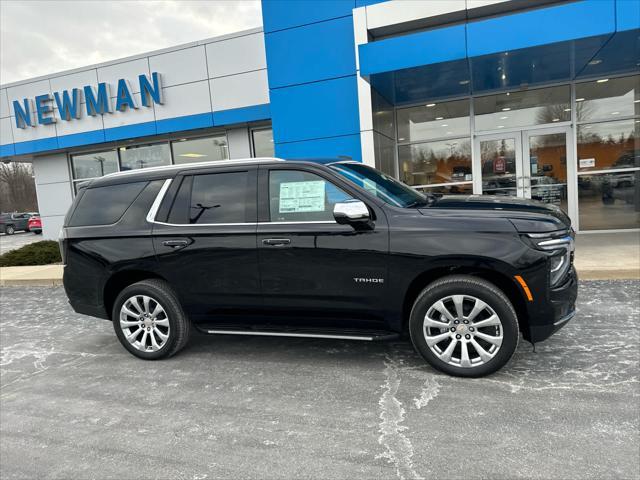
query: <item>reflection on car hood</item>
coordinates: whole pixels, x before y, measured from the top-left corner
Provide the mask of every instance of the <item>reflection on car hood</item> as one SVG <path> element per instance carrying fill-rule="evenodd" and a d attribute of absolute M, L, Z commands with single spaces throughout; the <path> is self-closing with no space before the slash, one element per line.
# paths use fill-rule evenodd
<path fill-rule="evenodd" d="M 539 202 L 539 201 L 508 196 L 472 195 L 452 195 L 437 198 L 435 202 L 430 205 L 427 209 L 454 209 L 469 210 L 502 211 L 508 217 L 517 217 L 517 212 L 532 214 L 536 214 L 549 215 L 558 220 L 567 227 L 571 226 L 570 218 L 556 205 Z M 529 220 L 533 220 L 530 216 L 526 216 Z M 514 215 L 510 214 L 512 211 Z"/>

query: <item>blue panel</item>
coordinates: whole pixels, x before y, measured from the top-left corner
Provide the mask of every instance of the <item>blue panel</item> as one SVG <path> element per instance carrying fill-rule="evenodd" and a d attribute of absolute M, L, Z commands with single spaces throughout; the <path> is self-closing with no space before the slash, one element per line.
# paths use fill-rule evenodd
<path fill-rule="evenodd" d="M 359 120 L 356 75 L 337 79 L 284 88 L 271 90 L 271 106 L 274 123 L 274 136 L 276 143 L 280 143 L 359 133 Z"/>
<path fill-rule="evenodd" d="M 94 131 L 84 132 L 75 134 L 71 134 L 58 137 L 58 144 L 60 148 L 65 148 L 84 145 L 96 144 L 105 142 L 105 134 L 104 130 L 96 130 Z"/>
<path fill-rule="evenodd" d="M 356 8 L 375 4 L 380 3 L 382 3 L 389 0 L 356 0 Z"/>
<path fill-rule="evenodd" d="M 618 32 L 627 30 L 640 29 L 640 2 L 637 0 L 616 0 L 616 29 Z"/>
<path fill-rule="evenodd" d="M 58 145 L 57 138 L 53 137 L 52 138 L 33 140 L 32 141 L 18 142 L 14 144 L 15 148 L 15 154 L 17 155 L 40 152 L 58 149 Z"/>
<path fill-rule="evenodd" d="M 4 145 L 0 145 L 0 157 L 6 157 L 15 155 L 15 151 L 14 144 L 6 144 Z"/>
<path fill-rule="evenodd" d="M 587 0 L 579 2 L 566 4 L 548 8 L 544 8 L 468 23 L 467 28 L 468 56 L 478 56 L 564 41 L 610 33 L 615 32 L 615 4 L 613 0 Z"/>
<path fill-rule="evenodd" d="M 359 134 L 296 142 L 280 144 L 275 144 L 275 153 L 278 158 L 293 159 L 334 158 L 343 155 L 361 161 L 361 147 Z"/>
<path fill-rule="evenodd" d="M 360 66 L 361 74 L 366 75 L 420 66 L 466 58 L 465 25 L 457 25 L 373 42 L 359 46 Z"/>
<path fill-rule="evenodd" d="M 238 123 L 244 123 L 253 121 L 266 120 L 271 118 L 270 108 L 270 104 L 262 104 L 253 106 L 239 108 L 213 112 L 213 121 L 215 126 L 235 124 Z"/>
<path fill-rule="evenodd" d="M 156 121 L 156 130 L 157 134 L 169 133 L 187 130 L 202 128 L 213 127 L 213 115 L 210 113 L 205 113 L 166 119 Z"/>
<path fill-rule="evenodd" d="M 309 0 L 262 0 L 262 12 L 264 31 L 267 33 L 288 28 L 309 24 L 340 17 L 348 16 L 352 14 L 352 10 L 355 6 L 355 0 L 333 0 L 329 1 Z"/>
<path fill-rule="evenodd" d="M 269 84 L 270 88 L 275 88 L 354 74 L 356 69 L 355 61 L 354 39 L 352 17 L 346 17 L 307 26 L 281 31 L 265 35 L 268 68 Z"/>
<path fill-rule="evenodd" d="M 156 134 L 156 126 L 155 122 L 145 122 L 143 123 L 135 124 L 105 129 L 105 140 L 109 141 L 133 138 L 154 135 Z"/>

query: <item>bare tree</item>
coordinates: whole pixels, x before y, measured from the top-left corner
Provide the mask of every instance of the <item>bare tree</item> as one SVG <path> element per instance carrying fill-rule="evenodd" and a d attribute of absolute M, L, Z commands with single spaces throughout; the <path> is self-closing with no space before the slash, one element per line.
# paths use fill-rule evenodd
<path fill-rule="evenodd" d="M 37 211 L 38 207 L 37 202 L 35 183 L 31 164 L 12 162 L 8 164 L 0 164 L 0 208 L 3 212 L 26 211 Z"/>

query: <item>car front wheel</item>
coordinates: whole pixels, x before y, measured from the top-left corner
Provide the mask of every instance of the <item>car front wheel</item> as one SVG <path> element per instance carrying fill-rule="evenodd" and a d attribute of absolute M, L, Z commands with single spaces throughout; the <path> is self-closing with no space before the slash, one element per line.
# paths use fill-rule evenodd
<path fill-rule="evenodd" d="M 122 345 L 132 354 L 142 359 L 153 360 L 167 358 L 175 354 L 185 346 L 189 337 L 190 323 L 183 311 L 174 292 L 166 282 L 158 279 L 149 279 L 138 282 L 127 287 L 119 294 L 115 301 L 112 313 L 112 320 L 116 334 Z"/>
<path fill-rule="evenodd" d="M 478 377 L 490 374 L 500 369 L 510 360 L 518 344 L 519 334 L 517 315 L 509 299 L 494 285 L 486 280 L 466 275 L 454 275 L 436 281 L 423 290 L 414 303 L 409 322 L 410 335 L 415 348 L 434 368 L 454 376 L 471 377 Z"/>
<path fill-rule="evenodd" d="M 13 226 L 10 225 L 6 227 L 5 233 L 8 235 L 13 235 L 15 232 L 15 230 Z"/>

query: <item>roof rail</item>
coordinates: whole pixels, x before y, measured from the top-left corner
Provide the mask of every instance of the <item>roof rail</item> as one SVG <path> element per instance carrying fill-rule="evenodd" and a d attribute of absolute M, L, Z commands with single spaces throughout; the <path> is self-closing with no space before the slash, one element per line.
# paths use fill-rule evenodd
<path fill-rule="evenodd" d="M 274 157 L 259 157 L 259 158 L 223 160 L 178 164 L 161 166 L 115 172 L 105 175 L 99 178 L 111 178 L 144 172 L 169 171 L 210 166 L 220 166 L 240 164 L 254 164 L 259 163 L 282 162 L 286 160 Z"/>

